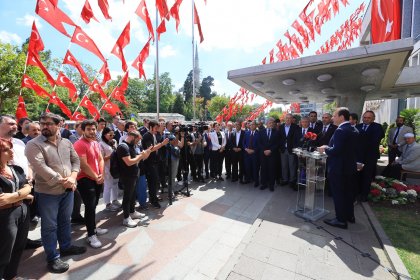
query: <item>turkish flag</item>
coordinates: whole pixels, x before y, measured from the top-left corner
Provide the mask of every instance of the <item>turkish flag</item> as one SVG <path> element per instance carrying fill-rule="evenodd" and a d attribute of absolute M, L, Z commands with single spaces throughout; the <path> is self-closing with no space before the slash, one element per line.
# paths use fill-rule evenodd
<path fill-rule="evenodd" d="M 170 18 L 170 17 L 167 5 L 166 0 L 156 0 L 156 7 L 158 10 L 161 18 L 166 18 L 169 22 Z"/>
<path fill-rule="evenodd" d="M 51 103 L 57 105 L 62 111 L 69 119 L 72 117 L 72 114 L 70 110 L 62 101 L 56 94 L 55 92 L 52 92 L 51 97 L 49 101 L 49 103 Z"/>
<path fill-rule="evenodd" d="M 101 85 L 103 88 L 110 79 L 111 81 L 111 76 L 107 61 L 106 63 L 105 61 L 104 63 L 100 70 L 99 69 L 99 73 L 103 74 L 103 78 L 101 84 Z"/>
<path fill-rule="evenodd" d="M 77 90 L 75 86 L 71 80 L 62 72 L 60 71 L 57 78 L 56 83 L 57 85 L 65 87 L 69 90 L 69 97 L 73 103 L 74 102 L 75 102 L 78 96 L 77 94 Z"/>
<path fill-rule="evenodd" d="M 136 10 L 135 13 L 145 22 L 149 32 L 149 37 L 152 37 L 153 42 L 154 40 L 154 31 L 147 8 L 145 0 L 142 0 Z"/>
<path fill-rule="evenodd" d="M 160 40 L 160 36 L 161 34 L 166 32 L 165 18 L 164 20 L 163 18 L 162 22 L 161 22 L 156 30 L 156 31 L 158 34 L 158 40 Z"/>
<path fill-rule="evenodd" d="M 22 78 L 22 82 L 21 86 L 22 88 L 26 88 L 34 90 L 37 95 L 43 98 L 50 98 L 50 94 L 43 88 L 37 84 L 34 80 L 25 74 L 24 74 Z"/>
<path fill-rule="evenodd" d="M 78 69 L 79 72 L 83 81 L 88 85 L 90 84 L 90 81 L 82 67 L 75 57 L 73 56 L 69 50 L 68 50 L 64 58 L 63 63 L 64 64 L 72 65 L 73 66 Z"/>
<path fill-rule="evenodd" d="M 105 93 L 97 80 L 98 79 L 94 79 L 94 80 L 90 86 L 89 85 L 89 90 L 100 94 L 101 98 L 106 99 L 107 99 L 107 95 Z"/>
<path fill-rule="evenodd" d="M 171 16 L 175 19 L 176 23 L 176 29 L 178 33 L 178 27 L 180 22 L 179 13 L 179 8 L 183 0 L 176 0 L 173 6 L 171 7 L 170 12 Z"/>
<path fill-rule="evenodd" d="M 274 63 L 274 49 L 273 49 L 269 52 L 270 60 L 270 64 L 273 63 Z"/>
<path fill-rule="evenodd" d="M 303 27 L 296 19 L 291 26 L 296 29 L 301 36 L 303 40 L 305 47 L 308 48 L 309 44 L 309 37 L 308 33 Z"/>
<path fill-rule="evenodd" d="M 129 72 L 126 72 L 123 78 L 122 77 L 120 88 L 124 91 L 128 88 L 129 76 L 128 78 Z"/>
<path fill-rule="evenodd" d="M 55 81 L 41 61 L 39 59 L 38 55 L 35 55 L 32 51 L 28 51 L 28 55 L 27 64 L 30 65 L 35 66 L 40 68 L 46 77 L 51 86 L 54 87 L 55 83 Z"/>
<path fill-rule="evenodd" d="M 18 103 L 16 111 L 16 119 L 18 120 L 22 118 L 27 118 L 28 116 L 25 105 L 23 97 L 20 94 L 18 98 Z"/>
<path fill-rule="evenodd" d="M 75 111 L 70 119 L 76 121 L 82 121 L 86 119 L 86 117 L 84 115 L 77 111 Z"/>
<path fill-rule="evenodd" d="M 71 39 L 71 42 L 75 43 L 96 55 L 98 57 L 103 61 L 106 61 L 104 57 L 98 48 L 93 40 L 78 26 L 76 26 L 73 35 Z"/>
<path fill-rule="evenodd" d="M 139 56 L 133 61 L 132 66 L 139 71 L 139 78 L 141 78 L 143 76 L 146 81 L 146 76 L 144 70 L 143 65 L 146 59 L 149 55 L 149 50 L 151 37 L 149 39 L 139 54 Z"/>
<path fill-rule="evenodd" d="M 266 65 L 266 59 L 267 61 L 266 56 L 262 61 L 263 66 L 265 63 Z"/>
<path fill-rule="evenodd" d="M 80 103 L 80 107 L 81 106 L 87 109 L 93 118 L 95 119 L 100 116 L 99 112 L 95 106 L 87 96 L 85 94 Z"/>
<path fill-rule="evenodd" d="M 202 43 L 204 39 L 203 33 L 202 32 L 201 25 L 198 13 L 194 2 L 194 24 L 197 24 L 198 29 L 200 38 L 200 43 Z"/>
<path fill-rule="evenodd" d="M 119 58 L 122 62 L 122 69 L 126 72 L 128 67 L 123 53 L 123 49 L 129 44 L 130 40 L 130 21 L 129 21 L 117 40 L 111 52 L 113 54 Z"/>
<path fill-rule="evenodd" d="M 32 28 L 31 35 L 29 41 L 28 50 L 33 52 L 34 54 L 38 55 L 40 51 L 43 51 L 44 49 L 44 45 L 36 26 L 35 21 L 35 19 L 32 26 Z"/>
<path fill-rule="evenodd" d="M 292 38 L 288 30 L 284 33 L 284 36 L 289 39 L 289 43 L 293 42 L 292 41 Z"/>
<path fill-rule="evenodd" d="M 378 0 L 372 0 L 371 19 L 371 26 L 372 42 L 373 44 L 400 39 L 401 37 L 401 10 L 400 1 Z"/>
<path fill-rule="evenodd" d="M 299 38 L 297 38 L 296 34 L 293 34 L 292 37 L 292 41 L 294 44 L 298 49 L 301 54 L 303 54 L 303 47 L 301 42 Z"/>
<path fill-rule="evenodd" d="M 109 5 L 107 0 L 98 0 L 98 5 L 100 8 L 105 18 L 108 19 L 112 20 L 111 16 L 109 14 Z"/>
<path fill-rule="evenodd" d="M 42 18 L 49 23 L 56 29 L 63 34 L 69 37 L 71 37 L 70 36 L 65 29 L 62 23 L 66 23 L 73 26 L 77 25 L 61 10 L 57 7 L 52 4 L 49 0 L 38 0 L 37 2 L 36 9 L 36 13 Z"/>
<path fill-rule="evenodd" d="M 314 29 L 313 22 L 314 14 L 314 10 L 308 15 L 306 15 L 304 11 L 299 15 L 300 18 L 308 29 L 309 31 L 309 35 L 312 41 L 314 41 Z"/>
<path fill-rule="evenodd" d="M 90 20 L 93 19 L 99 22 L 95 17 L 93 13 L 93 11 L 90 5 L 89 0 L 86 0 L 83 8 L 81 14 L 82 19 L 84 20 L 86 24 L 90 23 Z"/>
<path fill-rule="evenodd" d="M 116 100 L 120 101 L 122 103 L 127 106 L 128 104 L 128 103 L 125 98 L 124 93 L 125 95 L 125 90 L 124 90 L 120 87 L 115 87 L 111 95 L 111 97 L 115 99 Z"/>
<path fill-rule="evenodd" d="M 107 100 L 104 105 L 102 109 L 108 112 L 111 116 L 115 116 L 117 114 L 122 114 L 119 107 L 115 104 L 113 103 L 109 100 Z"/>

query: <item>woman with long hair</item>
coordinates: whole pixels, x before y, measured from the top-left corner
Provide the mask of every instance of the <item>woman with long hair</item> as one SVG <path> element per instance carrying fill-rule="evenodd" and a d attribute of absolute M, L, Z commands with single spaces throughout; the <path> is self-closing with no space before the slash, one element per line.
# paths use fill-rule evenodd
<path fill-rule="evenodd" d="M 221 131 L 220 126 L 218 122 L 214 122 L 212 126 L 213 128 L 212 132 L 209 133 L 212 148 L 210 156 L 210 174 L 212 178 L 221 181 L 225 181 L 222 177 L 223 161 L 226 143 L 226 139 L 225 132 Z"/>
<path fill-rule="evenodd" d="M 25 247 L 29 228 L 30 217 L 27 205 L 22 201 L 26 199 L 33 200 L 31 193 L 32 186 L 28 184 L 25 173 L 21 167 L 14 165 L 8 163 L 13 160 L 13 146 L 12 142 L 0 137 L 0 230 L 0 279 L 14 279 L 17 275 L 17 270 L 22 253 Z"/>
<path fill-rule="evenodd" d="M 117 204 L 118 200 L 118 179 L 114 179 L 111 175 L 110 170 L 110 160 L 112 152 L 116 149 L 116 141 L 112 138 L 114 138 L 114 131 L 109 128 L 110 127 L 105 127 L 102 131 L 100 145 L 102 155 L 104 159 L 105 164 L 104 169 L 104 185 L 103 198 L 106 205 L 106 209 L 110 211 L 115 212 L 119 210 L 121 207 Z"/>

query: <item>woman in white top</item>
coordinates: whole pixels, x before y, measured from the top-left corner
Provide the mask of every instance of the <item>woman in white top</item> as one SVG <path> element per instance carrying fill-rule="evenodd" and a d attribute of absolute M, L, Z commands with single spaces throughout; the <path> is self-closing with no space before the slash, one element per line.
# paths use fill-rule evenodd
<path fill-rule="evenodd" d="M 226 144 L 226 139 L 225 134 L 222 130 L 221 132 L 219 123 L 215 122 L 212 124 L 213 129 L 209 135 L 212 145 L 210 156 L 210 174 L 212 178 L 216 178 L 220 181 L 224 181 L 222 177 L 221 178 L 222 172 L 224 155 L 224 151 Z"/>
<path fill-rule="evenodd" d="M 110 160 L 112 152 L 116 149 L 116 141 L 113 139 L 114 135 L 114 131 L 109 128 L 110 127 L 105 127 L 102 132 L 100 144 L 101 152 L 105 162 L 104 174 L 105 172 L 104 181 L 104 185 L 103 198 L 106 205 L 106 209 L 110 211 L 115 212 L 119 210 L 120 208 L 118 204 L 118 179 L 114 179 L 111 175 L 110 170 Z"/>

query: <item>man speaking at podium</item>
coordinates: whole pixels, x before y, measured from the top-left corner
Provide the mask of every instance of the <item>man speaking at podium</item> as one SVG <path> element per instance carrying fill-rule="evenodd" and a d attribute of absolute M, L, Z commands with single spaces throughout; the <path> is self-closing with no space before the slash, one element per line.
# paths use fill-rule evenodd
<path fill-rule="evenodd" d="M 325 152 L 328 156 L 328 177 L 335 206 L 336 218 L 323 220 L 325 223 L 332 226 L 345 229 L 347 228 L 347 222 L 355 223 L 353 203 L 353 189 L 357 170 L 356 155 L 356 142 L 358 134 L 358 130 L 351 126 L 349 122 L 350 113 L 347 108 L 337 108 L 333 115 L 334 124 L 338 126 L 331 139 L 328 145 L 324 145 L 318 148 L 321 153 Z"/>

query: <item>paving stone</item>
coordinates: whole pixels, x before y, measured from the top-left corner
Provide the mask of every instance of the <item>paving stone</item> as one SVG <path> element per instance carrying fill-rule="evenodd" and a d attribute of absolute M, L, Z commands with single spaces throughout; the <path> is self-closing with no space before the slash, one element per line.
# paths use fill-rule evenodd
<path fill-rule="evenodd" d="M 239 261 L 235 266 L 233 270 L 235 272 L 239 274 L 254 280 L 258 280 L 261 279 L 266 266 L 266 264 L 255 259 L 242 255 L 239 260 Z"/>
<path fill-rule="evenodd" d="M 251 278 L 246 277 L 232 271 L 228 276 L 226 279 L 227 280 L 250 280 Z"/>
<path fill-rule="evenodd" d="M 267 265 L 264 271 L 261 279 L 264 280 L 282 279 L 283 280 L 294 280 L 295 278 L 295 273 L 281 268 L 275 266 Z"/>
<path fill-rule="evenodd" d="M 258 243 L 253 242 L 249 243 L 245 250 L 243 254 L 249 257 L 260 261 L 265 263 L 268 261 L 271 251 L 270 253 L 271 249 L 272 248 L 264 246 Z"/>
<path fill-rule="evenodd" d="M 299 259 L 297 255 L 292 254 L 285 252 L 272 249 L 270 252 L 270 255 L 268 261 L 269 264 L 295 273 L 298 260 Z"/>

